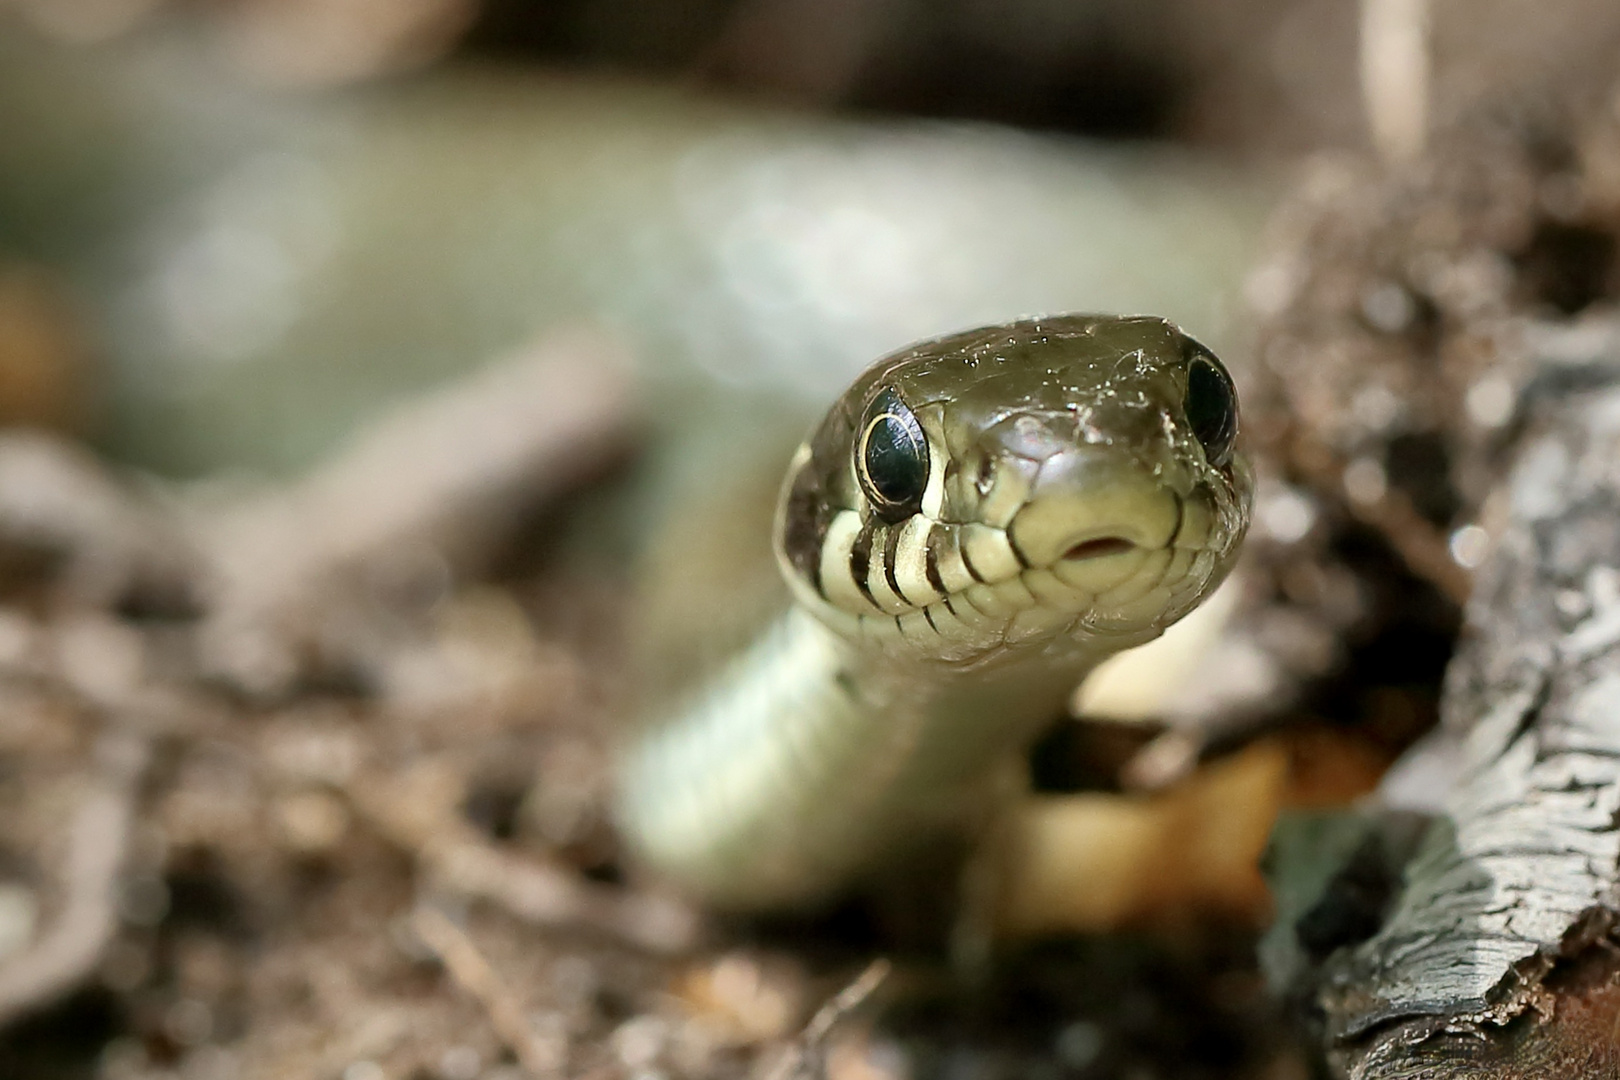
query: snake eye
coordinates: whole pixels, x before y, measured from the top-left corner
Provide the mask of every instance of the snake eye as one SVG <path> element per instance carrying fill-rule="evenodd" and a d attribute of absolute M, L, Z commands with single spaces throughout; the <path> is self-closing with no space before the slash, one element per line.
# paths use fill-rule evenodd
<path fill-rule="evenodd" d="M 929 456 L 927 440 L 915 416 L 893 390 L 885 390 L 867 407 L 856 449 L 856 469 L 863 490 L 881 517 L 892 521 L 914 514 L 919 508 L 929 474 Z"/>
<path fill-rule="evenodd" d="M 1204 449 L 1207 461 L 1217 468 L 1223 467 L 1230 461 L 1238 427 L 1237 399 L 1233 385 L 1227 372 L 1211 354 L 1200 352 L 1193 356 L 1189 364 L 1184 402 L 1184 412 L 1191 430 Z"/>

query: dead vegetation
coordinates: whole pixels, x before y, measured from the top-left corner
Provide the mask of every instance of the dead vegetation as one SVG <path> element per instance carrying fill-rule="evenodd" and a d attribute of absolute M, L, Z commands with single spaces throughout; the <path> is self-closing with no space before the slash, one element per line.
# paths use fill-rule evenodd
<path fill-rule="evenodd" d="M 877 1080 L 949 1069 L 984 1077 L 1055 1067 L 1091 1076 L 1184 1066 L 1200 1076 L 1297 1076 L 1297 1060 L 1255 976 L 1247 949 L 1255 897 L 1245 892 L 1234 932 L 1187 924 L 1157 943 L 1132 937 L 1010 951 L 976 988 L 949 972 L 934 900 L 901 899 L 895 915 L 857 907 L 805 925 L 716 923 L 622 866 L 604 810 L 613 718 L 622 701 L 624 578 L 605 582 L 566 566 L 507 559 L 510 542 L 560 528 L 558 495 L 611 471 L 634 443 L 637 413 L 616 345 L 578 333 L 554 339 L 380 422 L 304 479 L 260 491 L 170 487 L 123 475 L 62 437 L 14 430 L 0 439 L 0 967 L 0 1074 L 142 1080 L 256 1078 L 805 1077 Z M 867 1000 L 883 982 L 884 1024 Z"/>

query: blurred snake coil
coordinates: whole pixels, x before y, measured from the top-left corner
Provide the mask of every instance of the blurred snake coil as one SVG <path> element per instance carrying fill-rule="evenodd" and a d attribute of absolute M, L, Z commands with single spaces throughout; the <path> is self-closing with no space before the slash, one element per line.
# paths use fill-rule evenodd
<path fill-rule="evenodd" d="M 1230 377 L 1210 350 L 1160 318 L 1066 315 L 974 330 L 918 344 L 877 361 L 853 382 L 798 449 L 781 490 L 774 532 L 775 555 L 795 602 L 714 680 L 636 733 L 622 759 L 616 813 L 629 843 L 645 862 L 709 904 L 732 910 L 792 909 L 828 899 L 920 837 L 956 826 L 993 769 L 1063 713 L 1071 691 L 1103 659 L 1156 637 L 1210 594 L 1230 569 L 1248 523 L 1253 474 L 1235 447 L 1239 409 Z"/>

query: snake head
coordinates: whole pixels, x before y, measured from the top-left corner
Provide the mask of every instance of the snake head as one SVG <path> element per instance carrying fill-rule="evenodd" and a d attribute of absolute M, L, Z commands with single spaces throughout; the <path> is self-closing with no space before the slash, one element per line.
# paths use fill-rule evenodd
<path fill-rule="evenodd" d="M 928 663 L 980 664 L 1037 650 L 1110 652 L 1157 635 L 1210 592 L 1230 568 L 1247 523 L 1253 481 L 1237 448 L 1238 406 L 1230 376 L 1209 350 L 1161 318 L 1071 315 L 974 330 L 918 344 L 880 360 L 855 380 L 799 448 L 782 490 L 774 539 L 781 568 L 798 599 L 839 635 L 875 644 L 894 657 Z"/>

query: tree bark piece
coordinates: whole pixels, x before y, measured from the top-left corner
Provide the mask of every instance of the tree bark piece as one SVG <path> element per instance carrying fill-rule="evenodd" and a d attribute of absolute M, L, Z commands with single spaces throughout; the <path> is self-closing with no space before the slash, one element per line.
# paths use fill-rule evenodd
<path fill-rule="evenodd" d="M 1612 1077 L 1620 1074 L 1612 1027 L 1620 1011 L 1620 950 L 1613 930 L 1620 919 L 1620 769 L 1620 349 L 1610 335 L 1593 335 L 1598 350 L 1577 363 L 1548 345 L 1541 373 L 1522 395 L 1512 468 L 1485 505 L 1495 546 L 1468 605 L 1464 641 L 1448 672 L 1443 721 L 1445 733 L 1460 740 L 1460 770 L 1405 873 L 1405 884 L 1374 935 L 1327 958 L 1315 993 L 1337 1068 L 1356 1080 L 1461 1077 Z"/>

